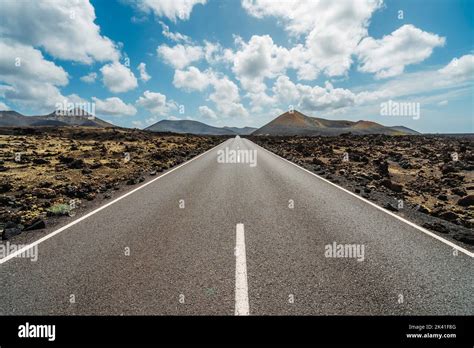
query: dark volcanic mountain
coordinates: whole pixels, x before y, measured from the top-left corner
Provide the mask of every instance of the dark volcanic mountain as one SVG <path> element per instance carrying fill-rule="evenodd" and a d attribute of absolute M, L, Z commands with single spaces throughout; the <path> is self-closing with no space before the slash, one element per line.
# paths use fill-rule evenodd
<path fill-rule="evenodd" d="M 0 111 L 0 126 L 5 127 L 27 126 L 29 125 L 31 121 L 28 117 L 21 114 L 15 111 Z"/>
<path fill-rule="evenodd" d="M 321 118 L 316 118 L 307 116 L 295 110 L 292 112 L 286 112 L 252 133 L 254 135 L 305 135 L 309 136 L 324 135 L 337 135 L 345 133 L 360 134 L 382 134 L 391 135 L 414 134 L 420 134 L 417 132 L 403 126 L 387 127 L 377 123 L 369 121 L 357 121 L 357 122 L 342 120 L 329 120 Z"/>
<path fill-rule="evenodd" d="M 54 112 L 47 115 L 37 116 L 26 116 L 14 111 L 0 111 L 0 127 L 17 127 L 56 126 L 72 126 L 95 127 L 115 127 L 114 125 L 91 115 L 82 110 L 75 109 L 64 115 Z"/>
<path fill-rule="evenodd" d="M 144 129 L 147 130 L 157 132 L 187 133 L 201 135 L 234 135 L 238 134 L 229 129 L 210 126 L 204 123 L 196 121 L 190 120 L 162 120 Z"/>
<path fill-rule="evenodd" d="M 416 131 L 406 127 L 402 126 L 392 126 L 388 128 L 390 128 L 394 130 L 403 132 L 405 134 L 409 134 L 413 135 L 420 134 L 420 133 Z"/>
<path fill-rule="evenodd" d="M 232 131 L 237 134 L 242 135 L 249 135 L 253 133 L 257 128 L 251 127 L 240 127 L 242 128 L 236 127 L 229 127 L 225 126 L 224 129 L 227 129 Z"/>

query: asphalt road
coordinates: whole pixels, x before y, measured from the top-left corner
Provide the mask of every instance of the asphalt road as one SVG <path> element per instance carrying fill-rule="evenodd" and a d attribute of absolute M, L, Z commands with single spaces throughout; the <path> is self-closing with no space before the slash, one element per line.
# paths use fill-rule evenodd
<path fill-rule="evenodd" d="M 51 314 L 79 315 L 94 314 L 128 315 L 133 314 L 169 315 L 230 315 L 239 314 L 262 315 L 347 315 L 370 314 L 393 315 L 406 314 L 423 315 L 474 314 L 474 275 L 473 258 L 438 240 L 257 146 L 248 140 L 235 137 L 96 212 L 38 244 L 38 259 L 35 263 L 26 258 L 12 258 L 0 264 L 0 314 L 46 315 Z M 218 163 L 218 151 L 226 148 L 257 151 L 256 167 L 246 163 Z M 357 257 L 328 257 L 326 246 L 334 243 L 356 245 L 365 251 Z"/>

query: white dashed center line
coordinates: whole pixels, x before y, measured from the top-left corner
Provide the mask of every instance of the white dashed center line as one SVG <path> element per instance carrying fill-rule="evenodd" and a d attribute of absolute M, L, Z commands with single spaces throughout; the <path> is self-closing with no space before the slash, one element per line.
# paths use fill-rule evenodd
<path fill-rule="evenodd" d="M 247 277 L 246 254 L 245 244 L 244 225 L 240 223 L 236 225 L 236 245 L 235 250 L 236 264 L 235 279 L 236 277 L 235 290 L 235 315 L 249 315 L 249 310 L 248 287 Z"/>

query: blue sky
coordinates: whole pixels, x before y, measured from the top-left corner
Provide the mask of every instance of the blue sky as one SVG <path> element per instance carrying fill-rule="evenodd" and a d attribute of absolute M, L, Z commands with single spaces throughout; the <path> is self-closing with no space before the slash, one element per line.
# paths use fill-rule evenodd
<path fill-rule="evenodd" d="M 423 132 L 473 132 L 474 81 L 474 2 L 457 0 L 394 1 L 368 0 L 343 1 L 191 0 L 181 1 L 125 0 L 117 1 L 93 0 L 89 1 L 55 0 L 23 1 L 3 0 L 0 23 L 0 108 L 17 110 L 25 114 L 50 113 L 60 102 L 94 103 L 97 116 L 121 126 L 142 128 L 162 119 L 192 119 L 218 126 L 261 126 L 289 108 L 295 108 L 311 116 L 334 119 L 369 120 L 388 125 L 404 125 Z M 420 106 L 420 115 L 382 115 L 380 106 L 389 101 Z"/>

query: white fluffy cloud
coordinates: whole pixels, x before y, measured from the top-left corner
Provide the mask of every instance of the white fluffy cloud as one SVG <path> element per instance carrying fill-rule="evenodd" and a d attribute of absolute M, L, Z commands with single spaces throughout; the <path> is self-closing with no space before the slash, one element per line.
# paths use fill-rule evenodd
<path fill-rule="evenodd" d="M 9 83 L 14 83 L 19 80 L 29 81 L 30 80 L 62 86 L 68 84 L 68 75 L 64 69 L 54 64 L 53 62 L 45 60 L 41 52 L 33 47 L 14 42 L 0 41 L 0 73 L 2 81 Z"/>
<path fill-rule="evenodd" d="M 357 1 L 345 0 L 334 1 L 330 0 L 321 0 L 317 1 L 313 0 L 285 1 L 265 0 L 242 0 L 242 6 L 249 14 L 261 19 L 266 16 L 273 16 L 282 20 L 285 25 L 285 29 L 294 35 L 297 35 L 309 33 L 316 29 L 319 31 L 325 27 L 329 29 L 333 26 L 339 26 L 344 23 L 351 26 L 355 29 L 366 25 L 365 21 L 370 18 L 371 14 L 382 5 L 382 0 L 359 0 Z"/>
<path fill-rule="evenodd" d="M 81 77 L 80 80 L 86 83 L 94 83 L 97 77 L 97 73 L 93 72 L 90 73 L 86 75 Z"/>
<path fill-rule="evenodd" d="M 117 97 L 112 97 L 102 100 L 93 96 L 92 99 L 96 106 L 96 110 L 97 114 L 112 116 L 130 116 L 135 115 L 137 111 L 135 107 L 131 104 L 127 104 Z"/>
<path fill-rule="evenodd" d="M 58 86 L 64 86 L 68 84 L 68 75 L 64 69 L 45 59 L 40 51 L 30 46 L 8 40 L 0 41 L 0 81 L 6 84 L 0 90 L 0 94 L 7 99 L 23 104 L 43 110 L 50 108 L 54 108 L 55 104 L 61 102 L 66 98 L 59 91 Z"/>
<path fill-rule="evenodd" d="M 305 36 L 304 45 L 298 45 L 292 51 L 292 67 L 297 70 L 299 79 L 313 80 L 322 72 L 329 76 L 339 76 L 347 73 L 352 63 L 352 56 L 360 40 L 367 36 L 367 29 L 371 16 L 382 4 L 382 0 L 337 1 L 327 0 L 315 1 L 311 0 L 291 1 L 256 0 L 243 0 L 242 5 L 248 13 L 258 18 L 272 16 L 281 19 L 287 31 L 296 36 Z"/>
<path fill-rule="evenodd" d="M 237 37 L 236 42 L 238 48 L 232 57 L 233 65 L 232 69 L 243 88 L 247 93 L 245 96 L 249 99 L 253 112 L 259 112 L 275 103 L 275 99 L 266 94 L 266 79 L 272 79 L 279 75 L 284 74 L 287 68 L 291 66 L 291 51 L 274 43 L 271 37 L 267 35 L 261 36 L 253 35 L 247 44 L 241 38 Z"/>
<path fill-rule="evenodd" d="M 214 79 L 213 83 L 214 91 L 208 98 L 215 103 L 217 110 L 222 116 L 227 117 L 248 117 L 248 112 L 245 108 L 240 102 L 240 98 L 238 86 L 233 82 L 225 76 L 218 79 Z"/>
<path fill-rule="evenodd" d="M 453 80 L 461 82 L 474 79 L 474 57 L 473 53 L 468 55 L 465 55 L 459 58 L 454 58 L 449 64 L 438 71 L 442 75 L 444 79 L 449 81 Z"/>
<path fill-rule="evenodd" d="M 200 45 L 188 43 L 182 44 L 178 44 L 172 47 L 165 44 L 160 45 L 157 49 L 157 55 L 167 64 L 173 67 L 173 68 L 182 70 L 194 62 L 204 59 L 210 64 L 213 65 L 219 63 L 229 63 L 233 60 L 234 55 L 231 49 L 225 49 L 218 43 L 209 42 L 205 40 L 204 45 Z"/>
<path fill-rule="evenodd" d="M 226 63 L 226 64 L 232 62 L 234 58 L 234 54 L 232 50 L 227 48 L 224 49 L 219 43 L 204 41 L 203 51 L 204 53 L 204 57 L 209 64 Z"/>
<path fill-rule="evenodd" d="M 274 44 L 272 38 L 267 35 L 262 36 L 252 36 L 248 43 L 246 43 L 239 39 L 237 41 L 240 45 L 240 49 L 235 53 L 233 59 L 234 63 L 232 69 L 244 88 L 248 91 L 255 93 L 264 91 L 266 87 L 264 83 L 264 78 L 272 78 L 285 70 L 289 62 L 289 50 Z"/>
<path fill-rule="evenodd" d="M 100 28 L 95 22 L 95 10 L 88 0 L 82 1 L 54 0 L 45 0 L 32 2 L 18 1 L 7 1 L 2 4 L 0 14 L 0 33 L 3 46 L 0 50 L 0 55 L 3 59 L 0 76 L 0 80 L 8 85 L 2 87 L 0 93 L 18 104 L 24 104 L 40 111 L 51 109 L 58 103 L 67 100 L 79 100 L 77 96 L 63 96 L 58 88 L 68 84 L 68 74 L 53 62 L 45 59 L 40 49 L 55 58 L 88 64 L 98 61 L 117 61 L 120 57 L 120 52 L 116 46 L 111 40 L 100 33 Z M 97 78 L 97 73 L 91 73 L 80 78 L 83 82 L 91 83 Z"/>
<path fill-rule="evenodd" d="M 120 54 L 111 39 L 101 35 L 99 26 L 93 22 L 96 20 L 94 7 L 87 1 L 53 0 L 45 0 L 43 1 L 2 1 L 0 16 L 0 32 L 2 37 L 11 39 L 23 44 L 43 48 L 50 54 L 58 58 L 89 64 L 95 61 L 119 60 Z"/>
<path fill-rule="evenodd" d="M 286 76 L 280 76 L 275 82 L 273 89 L 274 94 L 278 97 L 280 102 L 287 103 L 293 103 L 299 99 L 300 95 L 299 91 L 296 85 Z"/>
<path fill-rule="evenodd" d="M 176 70 L 174 76 L 173 83 L 175 87 L 188 91 L 202 91 L 208 87 L 213 81 L 214 77 L 213 73 L 209 71 L 202 72 L 197 68 L 192 66 L 185 70 Z"/>
<path fill-rule="evenodd" d="M 273 105 L 292 104 L 300 109 L 312 111 L 344 109 L 358 103 L 365 103 L 378 98 L 382 95 L 387 95 L 388 91 L 364 91 L 356 94 L 347 89 L 333 87 L 329 82 L 324 87 L 293 83 L 285 74 L 287 70 L 294 69 L 299 80 L 313 80 L 322 74 L 329 76 L 343 76 L 347 74 L 353 63 L 354 54 L 360 61 L 359 71 L 376 74 L 377 78 L 392 77 L 402 73 L 407 65 L 421 62 L 430 56 L 434 48 L 444 45 L 445 39 L 435 34 L 425 32 L 411 25 L 406 25 L 379 40 L 368 37 L 368 28 L 372 14 L 382 6 L 382 0 L 339 1 L 323 0 L 318 1 L 302 0 L 297 2 L 265 0 L 242 0 L 242 6 L 251 15 L 258 18 L 274 16 L 294 38 L 297 43 L 291 48 L 281 47 L 275 44 L 270 36 L 253 36 L 247 43 L 237 37 L 237 49 L 233 54 L 233 71 L 247 94 L 253 111 L 261 111 Z M 266 80 L 278 77 L 273 86 L 273 95 L 267 95 Z M 467 71 L 466 62 L 458 62 L 457 71 Z M 410 88 L 403 83 L 399 84 L 394 83 L 395 89 L 400 85 Z M 451 72 L 450 79 L 455 75 Z"/>
<path fill-rule="evenodd" d="M 383 78 L 392 77 L 403 73 L 405 66 L 411 64 L 415 64 L 423 61 L 431 55 L 435 47 L 443 46 L 445 42 L 444 38 L 437 35 L 423 31 L 411 25 L 405 25 L 379 40 L 368 37 L 362 40 L 357 48 L 357 52 L 360 63 L 359 71 L 366 72 L 375 73 L 377 78 Z"/>
<path fill-rule="evenodd" d="M 178 44 L 173 47 L 163 44 L 158 47 L 157 50 L 158 56 L 162 58 L 167 64 L 177 69 L 182 69 L 184 68 L 193 62 L 200 60 L 203 56 L 203 51 L 202 47 L 198 46 L 186 45 Z"/>
<path fill-rule="evenodd" d="M 377 84 L 357 94 L 357 103 L 362 104 L 390 98 L 404 97 L 428 93 L 444 93 L 445 90 L 460 90 L 466 88 L 472 88 L 472 84 L 474 80 L 474 55 L 469 54 L 453 60 L 444 67 L 438 70 L 432 70 L 410 73 L 406 73 L 382 84 Z"/>
<path fill-rule="evenodd" d="M 354 105 L 355 101 L 355 95 L 349 90 L 341 88 L 335 88 L 328 82 L 326 82 L 324 87 L 300 85 L 298 87 L 300 91 L 300 98 L 299 104 L 303 110 L 315 110 L 338 109 L 348 107 Z"/>
<path fill-rule="evenodd" d="M 180 20 L 189 20 L 193 7 L 198 4 L 206 4 L 207 0 L 132 0 L 138 9 L 146 13 L 153 12 L 156 16 L 161 17 L 166 17 L 175 22 L 179 19 Z"/>
<path fill-rule="evenodd" d="M 355 105 L 356 95 L 348 89 L 338 88 L 334 88 L 331 83 L 326 82 L 324 87 L 318 86 L 312 86 L 301 84 L 295 84 L 286 76 L 280 76 L 276 81 L 273 90 L 278 99 L 287 103 L 295 108 L 307 111 L 318 111 L 331 109 L 331 110 L 343 108 Z"/>
<path fill-rule="evenodd" d="M 176 70 L 173 84 L 174 83 L 175 87 L 180 88 L 186 91 L 202 91 L 209 86 L 213 88 L 209 98 L 215 105 L 220 116 L 227 117 L 244 117 L 248 116 L 248 112 L 241 103 L 238 86 L 225 75 L 215 73 L 215 72 L 209 69 L 202 73 L 197 67 L 189 67 L 186 71 Z"/>
<path fill-rule="evenodd" d="M 159 21 L 159 23 L 162 27 L 162 32 L 163 36 L 164 36 L 172 41 L 177 42 L 189 43 L 192 41 L 190 37 L 186 35 L 176 32 L 171 32 L 168 25 L 161 21 Z"/>
<path fill-rule="evenodd" d="M 112 92 L 116 93 L 125 92 L 133 89 L 137 87 L 138 83 L 136 77 L 129 68 L 123 65 L 118 62 L 114 62 L 103 66 L 100 70 L 102 74 L 103 78 L 103 82 L 106 87 Z"/>
<path fill-rule="evenodd" d="M 29 107 L 33 108 L 39 111 L 50 111 L 54 109 L 56 104 L 62 102 L 68 98 L 63 96 L 56 86 L 49 84 L 30 82 L 19 81 L 10 87 L 6 87 L 0 86 L 0 95 L 9 101 Z"/>
<path fill-rule="evenodd" d="M 206 119 L 212 120 L 216 120 L 217 119 L 217 115 L 216 114 L 213 110 L 206 106 L 199 106 L 199 108 L 198 108 L 200 116 Z"/>
<path fill-rule="evenodd" d="M 142 62 L 137 67 L 138 71 L 139 69 L 140 76 L 140 80 L 146 82 L 151 79 L 151 76 L 147 73 L 146 68 L 146 64 Z"/>
<path fill-rule="evenodd" d="M 469 93 L 474 79 L 474 55 L 466 55 L 459 58 L 454 59 L 443 68 L 436 70 L 430 70 L 412 73 L 406 73 L 383 83 L 371 84 L 365 87 L 359 87 L 357 91 L 341 88 L 335 88 L 327 81 L 324 86 L 311 86 L 299 83 L 295 84 L 286 76 L 281 76 L 277 78 L 272 89 L 276 105 L 282 105 L 284 110 L 291 106 L 310 114 L 314 112 L 330 112 L 343 111 L 350 107 L 371 106 L 379 107 L 379 103 L 388 99 L 413 98 L 420 102 L 437 104 L 441 101 L 444 106 L 448 97 Z M 430 92 L 432 96 L 428 98 L 419 96 Z"/>
<path fill-rule="evenodd" d="M 140 96 L 136 103 L 137 106 L 142 107 L 146 109 L 152 113 L 159 115 L 166 115 L 172 110 L 177 109 L 177 104 L 171 100 L 167 100 L 166 96 L 160 93 L 147 90 L 144 92 L 143 96 Z"/>

